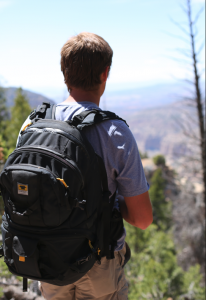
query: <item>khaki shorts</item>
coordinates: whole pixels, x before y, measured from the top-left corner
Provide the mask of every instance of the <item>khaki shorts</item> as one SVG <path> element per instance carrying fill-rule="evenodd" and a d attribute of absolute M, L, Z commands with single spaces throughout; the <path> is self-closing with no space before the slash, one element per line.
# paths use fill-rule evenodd
<path fill-rule="evenodd" d="M 66 286 L 57 286 L 50 284 L 42 282 L 40 288 L 43 295 L 45 299 L 50 300 L 92 300 L 96 299 L 101 300 L 128 300 L 128 285 L 125 278 L 124 271 L 122 267 L 124 263 L 124 256 L 126 252 L 125 244 L 121 251 L 115 252 L 115 258 L 111 260 L 107 260 L 104 256 L 101 260 L 101 266 L 96 262 L 90 271 L 80 279 L 73 284 L 70 284 Z"/>

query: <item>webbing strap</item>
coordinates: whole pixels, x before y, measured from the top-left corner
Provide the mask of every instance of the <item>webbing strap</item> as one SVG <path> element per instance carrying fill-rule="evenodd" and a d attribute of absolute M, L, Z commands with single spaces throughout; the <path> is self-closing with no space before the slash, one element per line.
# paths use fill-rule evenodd
<path fill-rule="evenodd" d="M 102 236 L 104 250 L 103 252 L 106 256 L 108 260 L 114 258 L 114 250 L 113 248 L 111 244 L 110 246 L 110 231 L 111 217 L 112 211 L 114 204 L 115 196 L 116 192 L 109 200 L 109 196 L 112 194 L 109 191 L 108 187 L 108 183 L 106 170 L 103 161 L 101 157 L 97 156 L 98 158 L 99 165 L 100 169 L 101 178 L 103 193 L 103 207 L 102 214 L 103 232 L 101 232 Z"/>
<path fill-rule="evenodd" d="M 27 292 L 28 281 L 27 278 L 23 277 L 23 292 Z"/>
<path fill-rule="evenodd" d="M 3 245 L 1 245 L 0 248 L 0 258 L 4 256 Z"/>
<path fill-rule="evenodd" d="M 96 109 L 91 109 L 93 110 L 87 110 L 77 115 L 70 121 L 68 121 L 68 123 L 75 126 L 80 130 L 81 130 L 85 127 L 97 124 L 98 123 L 108 120 L 116 119 L 119 120 L 123 121 L 126 123 L 127 127 L 128 125 L 125 120 L 124 120 L 118 116 L 114 113 L 109 111 L 104 111 Z"/>
<path fill-rule="evenodd" d="M 56 105 L 49 102 L 43 102 L 42 104 L 37 106 L 37 109 L 31 112 L 30 117 L 31 120 L 36 119 L 55 119 L 55 115 Z"/>

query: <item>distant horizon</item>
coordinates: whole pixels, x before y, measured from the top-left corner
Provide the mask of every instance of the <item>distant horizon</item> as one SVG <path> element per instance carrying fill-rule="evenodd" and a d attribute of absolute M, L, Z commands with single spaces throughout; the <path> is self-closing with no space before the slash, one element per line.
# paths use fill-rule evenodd
<path fill-rule="evenodd" d="M 127 83 L 112 84 L 108 84 L 103 95 L 103 96 L 109 94 L 109 95 L 130 92 L 135 91 L 138 89 L 144 89 L 148 88 L 148 89 L 160 86 L 182 86 L 184 81 L 176 79 L 178 80 L 166 81 L 151 81 Z M 62 97 L 62 100 L 69 95 L 66 85 L 64 86 L 66 87 L 42 87 L 30 88 L 26 88 L 23 86 L 17 86 L 1 85 L 1 87 L 6 88 L 21 88 L 24 90 L 39 94 L 48 98 L 56 102 L 57 102 L 55 98 L 59 98 Z M 205 79 L 201 79 L 200 81 L 201 86 L 202 90 L 205 83 Z M 181 88 L 184 89 L 184 87 Z M 205 91 L 205 86 L 204 89 Z"/>
<path fill-rule="evenodd" d="M 102 96 L 100 100 L 100 108 L 104 110 L 109 110 L 113 111 L 124 108 L 133 112 L 133 109 L 142 110 L 150 108 L 154 108 L 171 104 L 180 101 L 184 96 L 188 96 L 188 93 L 186 87 L 181 81 L 172 82 L 168 82 L 150 82 L 133 86 L 125 86 L 125 90 L 121 85 L 121 89 L 110 90 L 106 90 Z M 36 94 L 38 99 L 40 95 L 46 98 L 41 100 L 44 101 L 47 99 L 53 101 L 57 104 L 65 100 L 69 95 L 68 91 L 56 88 L 54 93 L 43 93 L 42 91 L 31 89 L 25 89 L 22 87 L 25 92 L 32 93 Z M 205 81 L 202 80 L 201 83 L 202 96 L 205 97 Z M 9 88 L 17 89 L 19 87 L 4 87 Z M 13 92 L 13 98 L 15 95 Z"/>

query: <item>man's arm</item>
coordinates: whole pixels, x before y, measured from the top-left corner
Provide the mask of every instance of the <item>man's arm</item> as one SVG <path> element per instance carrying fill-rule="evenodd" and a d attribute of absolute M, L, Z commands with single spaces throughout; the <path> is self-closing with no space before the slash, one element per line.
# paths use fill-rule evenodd
<path fill-rule="evenodd" d="M 144 230 L 145 229 L 152 223 L 153 219 L 152 208 L 148 192 L 135 196 L 131 197 L 124 197 L 124 199 L 119 199 L 120 209 L 123 218 L 129 223 L 134 226 Z"/>

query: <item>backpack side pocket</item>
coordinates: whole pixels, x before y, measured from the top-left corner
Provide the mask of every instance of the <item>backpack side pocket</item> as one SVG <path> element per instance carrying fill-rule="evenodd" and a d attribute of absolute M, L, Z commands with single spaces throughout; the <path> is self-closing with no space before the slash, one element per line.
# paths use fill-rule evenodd
<path fill-rule="evenodd" d="M 22 276 L 25 275 L 29 277 L 30 276 L 38 278 L 41 278 L 41 274 L 39 270 L 38 264 L 39 254 L 38 247 L 37 249 L 38 240 L 30 239 L 26 237 L 20 236 L 14 236 L 13 241 L 12 250 L 12 254 L 14 261 L 14 263 L 17 273 Z"/>
<path fill-rule="evenodd" d="M 10 266 L 12 266 L 14 262 L 12 256 L 12 242 L 13 238 L 12 234 L 5 229 L 2 222 L 1 228 L 2 232 L 3 246 L 4 258 L 4 262 Z"/>

